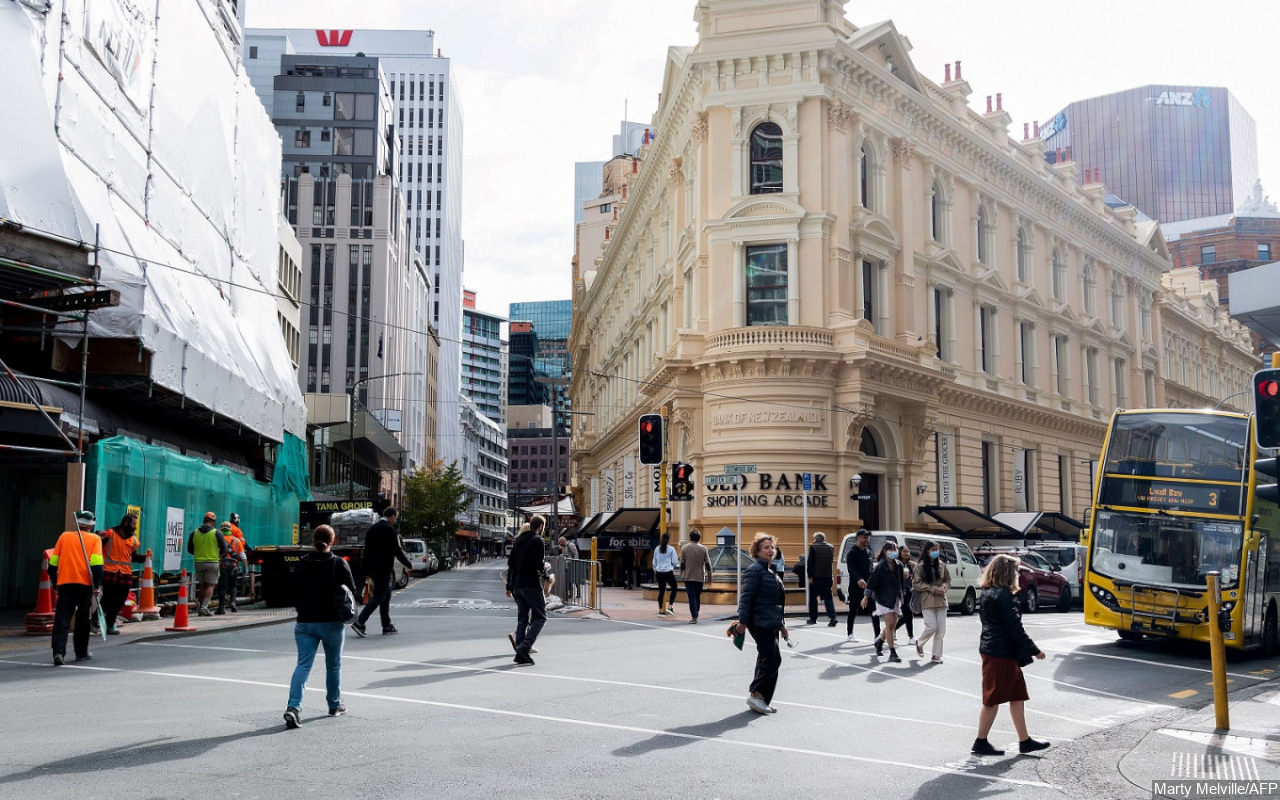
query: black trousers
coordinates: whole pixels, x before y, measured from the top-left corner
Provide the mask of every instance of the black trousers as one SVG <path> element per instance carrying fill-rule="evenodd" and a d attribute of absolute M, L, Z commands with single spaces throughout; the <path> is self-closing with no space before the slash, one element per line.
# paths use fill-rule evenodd
<path fill-rule="evenodd" d="M 77 657 L 82 657 L 88 654 L 88 645 L 90 634 L 90 606 L 92 598 L 92 587 L 81 584 L 63 584 L 58 587 L 58 595 L 52 637 L 52 646 L 53 654 L 65 657 L 68 632 L 73 616 L 75 620 L 75 628 L 73 640 L 74 650 Z"/>
<path fill-rule="evenodd" d="M 700 581 L 691 581 L 685 580 L 685 588 L 688 598 L 688 603 L 691 617 L 696 620 L 698 617 L 700 609 L 700 599 L 704 584 Z"/>
<path fill-rule="evenodd" d="M 855 617 L 860 614 L 871 615 L 873 630 L 873 638 L 879 638 L 881 629 L 880 618 L 874 615 L 874 603 L 870 601 L 865 609 L 860 606 L 864 590 L 858 589 L 856 581 L 851 583 L 851 590 L 848 598 L 849 606 L 847 621 L 847 635 L 852 635 Z"/>
<path fill-rule="evenodd" d="M 748 630 L 757 645 L 757 658 L 753 680 L 750 686 L 750 691 L 762 697 L 766 704 L 770 704 L 776 688 L 779 670 L 782 660 L 779 643 L 780 631 L 749 626 Z"/>
<path fill-rule="evenodd" d="M 515 636 L 518 651 L 528 652 L 534 645 L 538 636 L 546 621 L 545 598 L 540 588 L 515 588 L 512 594 L 517 603 L 517 624 Z"/>
<path fill-rule="evenodd" d="M 216 594 L 220 610 L 224 611 L 236 607 L 237 582 L 238 566 L 228 567 L 224 566 L 220 568 L 219 579 Z"/>
<path fill-rule="evenodd" d="M 833 621 L 837 619 L 832 592 L 832 577 L 814 577 L 809 588 L 808 619 L 811 624 L 817 621 L 818 603 L 821 598 L 824 604 L 824 608 L 829 619 Z"/>
<path fill-rule="evenodd" d="M 914 638 L 914 634 L 913 617 L 915 616 L 911 611 L 909 605 L 909 594 L 903 600 L 898 622 L 896 627 L 900 628 L 905 626 L 909 637 Z"/>
<path fill-rule="evenodd" d="M 674 572 L 656 572 L 655 575 L 658 588 L 658 603 L 660 610 L 665 608 L 664 603 L 665 592 L 669 587 L 670 593 L 670 602 L 674 605 L 678 590 L 678 586 Z"/>
<path fill-rule="evenodd" d="M 109 630 L 115 628 L 119 613 L 127 599 L 132 583 L 132 573 L 126 575 L 118 573 L 104 573 L 102 589 L 101 604 L 106 624 Z M 113 577 L 117 574 L 121 577 Z"/>
<path fill-rule="evenodd" d="M 373 585 L 370 600 L 363 608 L 358 618 L 359 625 L 363 626 L 372 615 L 375 609 L 379 610 L 381 624 L 384 631 L 392 626 L 389 611 L 389 602 L 391 598 L 394 571 L 383 574 L 376 574 L 371 576 Z"/>

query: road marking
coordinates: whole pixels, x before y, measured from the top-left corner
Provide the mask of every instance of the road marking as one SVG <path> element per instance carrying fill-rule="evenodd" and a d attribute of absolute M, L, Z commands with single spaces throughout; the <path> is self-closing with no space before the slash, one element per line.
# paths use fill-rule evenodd
<path fill-rule="evenodd" d="M 676 693 L 727 699 L 738 701 L 742 699 L 742 695 L 684 688 L 605 679 L 539 673 L 521 670 L 463 666 L 429 661 L 413 661 L 380 657 L 353 655 L 344 647 L 343 659 L 402 665 L 419 666 L 522 678 L 542 679 L 655 690 Z M 838 707 L 775 700 L 774 705 L 824 711 L 912 723 L 971 730 L 973 725 L 863 711 Z M 144 646 L 266 654 L 285 656 L 294 656 L 296 652 L 245 648 L 182 644 L 161 642 L 139 642 Z"/>
<path fill-rule="evenodd" d="M 1175 738 L 1192 742 L 1204 748 L 1212 748 L 1239 753 L 1256 758 L 1262 758 L 1275 764 L 1280 757 L 1280 744 L 1264 738 L 1255 738 L 1221 733 L 1171 728 L 1161 728 L 1156 732 Z M 1202 754 L 1188 754 L 1195 756 Z"/>
<path fill-rule="evenodd" d="M 1049 783 L 968 772 L 944 767 L 758 742 L 754 742 L 720 736 L 709 736 L 557 716 L 391 695 L 344 691 L 343 696 L 379 701 L 394 702 L 543 722 L 548 722 L 652 736 L 658 736 L 777 752 L 837 759 L 852 762 L 883 766 L 892 766 L 939 774 L 1018 786 L 1045 788 L 1059 788 Z M 228 683 L 274 689 L 289 689 L 287 684 L 195 674 L 77 665 L 66 665 L 58 669 L 69 671 L 78 669 L 168 678 Z M 51 664 L 0 659 L 0 663 L 55 669 Z M 307 691 L 319 694 L 326 691 L 320 687 L 307 687 Z"/>
<path fill-rule="evenodd" d="M 1075 655 L 1124 661 L 1150 666 L 1210 673 L 1212 669 L 1160 662 L 1124 656 L 1050 647 L 1044 649 L 1067 653 Z M 1262 681 L 1267 679 L 1245 674 L 1228 672 L 1227 675 L 1244 678 L 1256 681 Z"/>
<path fill-rule="evenodd" d="M 901 674 L 883 669 L 884 665 L 868 667 L 797 650 L 782 648 L 783 654 L 799 658 L 806 658 L 848 668 L 927 686 L 932 689 L 955 694 L 981 702 L 981 695 L 949 687 L 933 681 Z M 724 634 L 711 634 L 688 630 L 682 627 L 667 627 L 626 620 L 607 619 L 611 622 L 719 640 L 725 639 Z M 1057 719 L 1079 725 L 1099 729 L 1107 727 L 1094 721 L 1077 719 L 1034 708 L 1027 708 L 1027 712 Z"/>
<path fill-rule="evenodd" d="M 1234 679 L 1230 678 L 1227 678 L 1225 682 L 1229 684 L 1234 682 Z M 1214 684 L 1212 681 L 1205 684 L 1207 686 L 1213 686 Z"/>
<path fill-rule="evenodd" d="M 1198 690 L 1188 689 L 1182 691 L 1173 693 L 1167 696 L 1177 699 L 1184 699 L 1198 694 Z"/>

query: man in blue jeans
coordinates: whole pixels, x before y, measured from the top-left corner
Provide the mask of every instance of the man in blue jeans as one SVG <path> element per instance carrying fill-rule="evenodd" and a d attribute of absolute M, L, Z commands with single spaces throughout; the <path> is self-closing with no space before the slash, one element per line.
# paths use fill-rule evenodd
<path fill-rule="evenodd" d="M 346 561 L 333 555 L 330 550 L 334 537 L 334 530 L 328 525 L 319 525 L 313 533 L 314 553 L 309 553 L 300 558 L 297 574 L 295 606 L 298 613 L 294 633 L 297 650 L 297 663 L 291 679 L 288 703 L 284 717 L 287 728 L 294 729 L 301 725 L 300 713 L 304 688 L 310 673 L 318 647 L 324 646 L 326 669 L 326 696 L 329 716 L 340 716 L 347 711 L 341 696 L 341 658 L 344 636 L 344 625 L 334 596 L 339 586 L 345 586 L 354 595 L 355 588 L 352 573 Z"/>
<path fill-rule="evenodd" d="M 546 611 L 542 585 L 544 570 L 544 544 L 541 537 L 546 521 L 541 515 L 534 515 L 515 539 L 508 561 L 506 595 L 516 600 L 518 612 L 516 632 L 508 637 L 516 652 L 514 663 L 522 665 L 535 664 L 530 655 L 537 638 L 546 621 Z"/>
<path fill-rule="evenodd" d="M 394 577 L 394 561 L 398 559 L 408 570 L 412 571 L 412 564 L 402 547 L 399 536 L 394 526 L 399 512 L 391 506 L 382 512 L 382 518 L 371 527 L 366 535 L 364 553 L 365 574 L 374 582 L 370 602 L 365 605 L 356 621 L 351 624 L 354 631 L 360 639 L 366 636 L 366 622 L 376 609 L 380 614 L 383 635 L 394 634 L 398 632 L 390 619 L 389 609 Z"/>
<path fill-rule="evenodd" d="M 700 541 L 700 531 L 694 530 L 689 533 L 689 540 L 682 549 L 680 558 L 681 566 L 681 575 L 688 597 L 689 610 L 691 615 L 690 624 L 697 624 L 700 610 L 700 597 L 705 583 L 710 581 L 711 573 L 708 549 Z"/>

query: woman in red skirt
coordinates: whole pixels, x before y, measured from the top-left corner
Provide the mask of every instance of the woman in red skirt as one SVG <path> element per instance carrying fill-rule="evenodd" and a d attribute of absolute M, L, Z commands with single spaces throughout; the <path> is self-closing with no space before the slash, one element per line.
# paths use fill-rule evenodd
<path fill-rule="evenodd" d="M 1000 554 L 993 557 L 985 568 L 979 585 L 983 590 L 979 609 L 982 628 L 979 651 L 982 659 L 983 696 L 979 719 L 978 734 L 971 751 L 977 755 L 1004 755 L 1004 751 L 995 748 L 986 740 L 1001 704 L 1008 703 L 1011 718 L 1019 740 L 1019 753 L 1026 754 L 1047 748 L 1050 744 L 1032 739 L 1027 733 L 1024 706 L 1028 694 L 1021 667 L 1045 656 L 1024 630 L 1014 598 L 1018 590 L 1019 560 L 1012 555 Z"/>

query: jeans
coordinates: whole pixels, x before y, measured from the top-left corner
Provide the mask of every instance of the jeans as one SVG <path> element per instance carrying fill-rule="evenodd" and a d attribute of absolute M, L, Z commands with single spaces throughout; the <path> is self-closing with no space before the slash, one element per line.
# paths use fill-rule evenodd
<path fill-rule="evenodd" d="M 704 584 L 700 581 L 693 581 L 685 580 L 685 587 L 688 598 L 688 602 L 691 618 L 695 620 L 698 619 L 700 608 L 700 599 Z"/>
<path fill-rule="evenodd" d="M 749 626 L 748 630 L 757 645 L 757 659 L 754 678 L 750 686 L 750 692 L 759 694 L 767 705 L 771 703 L 777 683 L 779 670 L 782 660 L 779 643 L 780 630 Z"/>
<path fill-rule="evenodd" d="M 924 632 L 918 640 L 919 646 L 923 648 L 924 644 L 933 637 L 932 652 L 933 657 L 941 657 L 946 629 L 947 606 L 936 608 L 926 608 L 921 611 L 925 627 Z"/>
<path fill-rule="evenodd" d="M 318 648 L 323 643 L 325 655 L 326 675 L 326 697 L 330 711 L 341 704 L 341 658 L 344 639 L 344 624 L 338 621 L 327 622 L 295 623 L 294 633 L 298 656 L 297 663 L 291 679 L 288 707 L 300 710 L 304 688 Z"/>
<path fill-rule="evenodd" d="M 75 627 L 73 639 L 74 650 L 77 657 L 82 657 L 88 654 L 88 645 L 90 634 L 90 606 L 92 598 L 92 589 L 89 585 L 69 583 L 58 586 L 58 596 L 52 635 L 52 649 L 54 654 L 65 656 L 68 632 L 73 615 L 75 620 Z"/>
<path fill-rule="evenodd" d="M 816 622 L 818 611 L 818 603 L 819 599 L 823 600 L 826 613 L 829 619 L 833 621 L 837 619 L 832 593 L 832 577 L 814 577 L 810 586 L 808 612 L 808 619 L 811 623 Z"/>
<path fill-rule="evenodd" d="M 515 635 L 517 650 L 527 653 L 534 645 L 538 636 L 546 621 L 545 599 L 541 589 L 536 588 L 517 588 L 512 591 L 513 596 L 517 603 L 518 614 Z"/>
<path fill-rule="evenodd" d="M 373 584 L 369 603 L 365 604 L 358 618 L 358 622 L 362 627 L 372 615 L 375 609 L 379 610 L 382 628 L 384 632 L 392 626 L 389 613 L 389 603 L 392 591 L 393 572 L 384 574 L 370 576 Z"/>
<path fill-rule="evenodd" d="M 674 604 L 678 590 L 678 586 L 674 572 L 656 572 L 655 576 L 658 587 L 658 603 L 660 610 L 665 610 L 666 606 L 664 602 L 665 592 L 669 587 L 671 599 L 670 602 Z"/>

